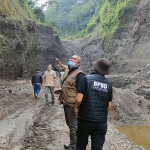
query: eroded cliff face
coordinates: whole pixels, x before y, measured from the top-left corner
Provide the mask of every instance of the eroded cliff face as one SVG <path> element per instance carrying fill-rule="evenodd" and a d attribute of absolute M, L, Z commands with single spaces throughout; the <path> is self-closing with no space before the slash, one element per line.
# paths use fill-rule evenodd
<path fill-rule="evenodd" d="M 122 24 L 122 26 L 118 29 L 113 38 L 111 41 L 102 41 L 100 37 L 100 31 L 84 39 L 80 40 L 64 42 L 64 46 L 69 49 L 73 49 L 72 53 L 76 53 L 81 56 L 82 60 L 82 62 L 81 66 L 84 71 L 88 73 L 89 73 L 92 67 L 92 62 L 97 59 L 101 57 L 105 57 L 109 59 L 112 63 L 112 65 L 110 69 L 110 73 L 114 74 L 123 73 L 136 73 L 140 76 L 144 78 L 144 80 L 149 78 L 150 72 L 150 37 L 150 0 L 140 0 L 134 11 L 126 18 Z M 106 49 L 106 45 L 110 45 L 110 47 Z M 110 42 L 109 44 L 107 43 Z"/>
<path fill-rule="evenodd" d="M 20 77 L 20 78 L 24 77 L 28 77 L 32 75 L 36 68 L 40 68 L 42 72 L 43 71 L 47 68 L 48 63 L 56 64 L 54 61 L 54 57 L 57 56 L 63 57 L 66 53 L 63 46 L 62 45 L 58 36 L 54 33 L 53 28 L 47 26 L 34 24 L 36 23 L 32 21 L 24 21 L 24 22 L 9 20 L 0 19 L 0 78 L 8 79 L 12 79 Z"/>
<path fill-rule="evenodd" d="M 108 54 L 105 55 L 110 58 L 113 64 L 111 71 L 114 73 L 116 72 L 119 73 L 138 73 L 136 72 L 147 74 L 150 69 L 150 60 L 149 62 L 150 54 L 150 48 L 149 50 L 150 44 L 150 0 L 140 0 L 134 12 L 129 15 L 125 20 L 122 25 L 117 31 L 117 32 L 114 37 L 113 47 L 112 48 L 107 50 Z"/>
<path fill-rule="evenodd" d="M 69 55 L 73 55 L 75 54 L 80 56 L 81 58 L 81 64 L 80 68 L 85 72 L 83 73 L 89 74 L 87 73 L 91 72 L 92 68 L 92 63 L 93 61 L 98 59 L 102 56 L 103 52 L 103 50 L 101 46 L 100 37 L 98 34 L 94 34 L 87 37 L 87 38 L 70 41 L 63 42 L 63 44 L 66 50 L 69 51 L 70 49 L 71 54 Z"/>
<path fill-rule="evenodd" d="M 92 69 L 92 62 L 97 59 L 101 57 L 106 57 L 113 63 L 110 69 L 110 73 L 114 74 L 123 73 L 137 73 L 142 76 L 145 75 L 149 79 L 150 71 L 150 64 L 149 60 L 150 56 L 150 49 L 149 51 L 150 43 L 150 0 L 140 0 L 137 6 L 133 12 L 126 18 L 122 25 L 117 31 L 112 40 L 109 49 L 103 46 L 108 43 L 103 43 L 100 37 L 100 31 L 97 30 L 94 34 L 90 35 L 86 38 L 82 39 L 67 41 L 62 44 L 57 34 L 55 34 L 52 28 L 45 26 L 41 25 L 37 25 L 31 21 L 22 22 L 18 21 L 6 20 L 0 19 L 0 78 L 12 78 L 30 76 L 34 72 L 35 68 L 40 67 L 41 71 L 45 71 L 49 62 L 54 65 L 54 69 L 57 69 L 57 64 L 55 61 L 55 57 L 57 57 L 66 65 L 70 56 L 74 54 L 80 55 L 82 59 L 81 68 L 84 72 L 88 74 Z"/>
<path fill-rule="evenodd" d="M 38 40 L 38 44 L 40 47 L 41 52 L 40 56 L 42 60 L 40 65 L 41 71 L 45 71 L 43 70 L 47 69 L 47 66 L 49 63 L 53 65 L 53 69 L 60 71 L 60 67 L 55 60 L 55 57 L 58 57 L 63 63 L 67 63 L 68 60 L 70 56 L 70 51 L 67 51 L 64 47 L 61 41 L 60 40 L 58 35 L 54 33 L 53 28 L 48 27 L 48 26 L 39 25 L 37 26 Z"/>

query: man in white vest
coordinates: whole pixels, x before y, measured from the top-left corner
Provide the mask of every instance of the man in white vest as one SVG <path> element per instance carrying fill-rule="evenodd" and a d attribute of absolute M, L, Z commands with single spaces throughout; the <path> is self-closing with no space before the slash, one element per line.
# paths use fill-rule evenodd
<path fill-rule="evenodd" d="M 51 93 L 52 100 L 51 105 L 54 105 L 55 101 L 54 93 L 54 89 L 56 86 L 56 72 L 52 70 L 52 66 L 50 63 L 47 68 L 47 72 L 46 70 L 43 76 L 43 84 L 45 87 L 45 93 L 46 105 L 49 105 L 50 101 L 49 103 L 49 99 L 48 94 Z"/>

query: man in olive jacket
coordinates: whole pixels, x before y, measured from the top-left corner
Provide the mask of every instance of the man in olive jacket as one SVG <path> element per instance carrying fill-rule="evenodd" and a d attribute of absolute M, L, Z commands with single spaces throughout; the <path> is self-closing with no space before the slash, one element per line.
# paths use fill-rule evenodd
<path fill-rule="evenodd" d="M 62 68 L 64 69 L 65 73 L 64 80 L 63 78 L 62 85 L 62 92 L 60 93 L 59 100 L 63 103 L 65 116 L 67 126 L 69 127 L 70 133 L 70 144 L 66 145 L 64 145 L 64 148 L 67 149 L 71 150 L 75 150 L 77 139 L 76 135 L 77 125 L 77 120 L 76 116 L 74 112 L 75 100 L 75 98 L 77 94 L 77 90 L 80 80 L 84 75 L 82 71 L 79 68 L 81 60 L 81 59 L 78 55 L 74 55 L 69 59 L 68 66 L 63 65 L 58 58 L 55 59 Z M 66 72 L 67 70 L 67 74 Z"/>

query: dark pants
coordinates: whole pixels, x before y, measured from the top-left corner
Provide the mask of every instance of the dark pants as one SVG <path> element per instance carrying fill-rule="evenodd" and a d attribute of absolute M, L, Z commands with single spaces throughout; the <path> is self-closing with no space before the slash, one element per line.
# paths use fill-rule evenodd
<path fill-rule="evenodd" d="M 75 150 L 77 139 L 76 135 L 77 127 L 77 120 L 76 116 L 74 112 L 74 107 L 69 106 L 65 106 L 64 104 L 64 111 L 65 115 L 66 123 L 69 128 L 70 132 L 70 147 Z"/>
<path fill-rule="evenodd" d="M 90 134 L 91 138 L 91 150 L 102 150 L 104 142 L 105 142 L 105 137 L 107 130 L 107 123 L 103 123 L 95 122 L 85 121 L 80 119 L 78 120 L 77 133 L 77 141 L 76 150 L 85 150 L 88 143 L 88 138 Z"/>
<path fill-rule="evenodd" d="M 34 94 L 38 94 L 37 95 L 40 93 L 41 88 L 41 84 L 39 83 L 35 83 L 33 84 L 34 90 Z"/>

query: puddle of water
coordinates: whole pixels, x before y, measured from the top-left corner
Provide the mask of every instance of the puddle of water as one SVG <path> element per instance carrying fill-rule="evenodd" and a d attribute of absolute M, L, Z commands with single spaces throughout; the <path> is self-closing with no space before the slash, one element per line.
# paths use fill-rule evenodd
<path fill-rule="evenodd" d="M 150 150 L 150 126 L 120 126 L 122 127 L 117 127 L 117 128 L 120 132 L 121 133 L 127 136 L 130 140 L 138 145 L 143 147 L 147 150 Z"/>

